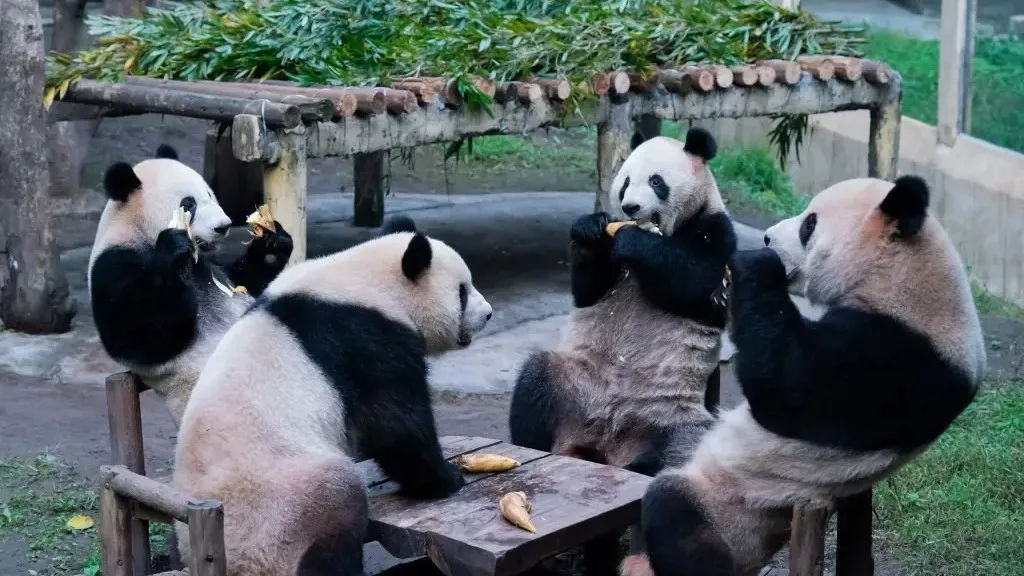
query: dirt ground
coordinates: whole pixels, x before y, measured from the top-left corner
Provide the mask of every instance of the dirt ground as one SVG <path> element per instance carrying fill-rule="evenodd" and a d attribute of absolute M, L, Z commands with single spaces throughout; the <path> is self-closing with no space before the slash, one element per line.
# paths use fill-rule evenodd
<path fill-rule="evenodd" d="M 67 464 L 72 478 L 89 487 L 96 481 L 99 466 L 108 462 L 109 450 L 104 390 L 92 380 L 25 376 L 23 371 L 0 368 L 0 459 L 31 458 L 45 453 Z M 539 191 L 594 190 L 594 169 L 578 165 L 523 170 L 500 166 L 449 168 L 447 176 L 436 148 L 417 153 L 412 169 L 400 161 L 392 161 L 392 190 L 399 194 L 439 195 Z M 202 165 L 204 122 L 171 118 L 148 117 L 104 121 L 90 146 L 84 185 L 95 188 L 106 166 L 119 159 L 134 162 L 147 158 L 161 141 L 175 145 L 183 161 L 197 168 Z M 507 439 L 508 394 L 467 394 L 439 393 L 435 398 L 435 413 L 440 433 Z M 984 318 L 992 375 L 999 378 L 1020 377 L 1024 327 L 1019 321 L 1000 318 Z M 148 392 L 142 398 L 148 473 L 156 475 L 168 475 L 176 432 L 161 401 Z M 102 197 L 96 190 L 63 205 L 58 239 L 64 250 L 81 253 L 91 242 Z M 4 538 L 0 527 L 0 576 L 35 574 L 76 574 L 89 550 L 79 548 L 74 554 L 78 564 L 67 570 L 54 568 L 46 555 L 27 553 L 28 542 L 15 537 Z M 320 160 L 311 162 L 308 185 L 312 194 L 333 194 L 350 188 L 351 164 L 345 160 Z M 512 277 L 525 278 L 523 287 L 534 287 L 532 274 L 544 276 L 556 286 L 564 285 L 564 262 L 540 264 L 520 254 L 505 262 Z M 93 376 L 117 370 L 111 361 L 98 353 L 86 367 Z M 516 290 L 506 286 L 505 290 L 524 307 L 536 296 L 530 288 Z M 557 146 L 582 137 L 557 132 L 536 137 Z M 567 298 L 545 314 L 563 314 L 569 310 Z M 532 266 L 550 266 L 541 273 L 527 271 Z M 86 309 L 80 321 L 92 322 Z M 505 223 L 497 221 L 488 224 L 501 228 Z M 0 508 L 6 495 L 0 488 Z M 541 216 L 545 208 L 537 205 L 536 209 Z M 30 339 L 19 345 L 31 347 Z M 581 206 L 590 200 L 581 196 Z"/>

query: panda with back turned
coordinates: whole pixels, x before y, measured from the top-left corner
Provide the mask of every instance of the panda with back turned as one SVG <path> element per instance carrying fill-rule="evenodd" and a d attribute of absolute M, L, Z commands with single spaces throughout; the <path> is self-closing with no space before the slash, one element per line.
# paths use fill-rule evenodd
<path fill-rule="evenodd" d="M 460 469 L 444 459 L 436 433 L 427 380 L 426 356 L 469 345 L 491 317 L 491 307 L 474 286 L 470 270 L 456 250 L 417 231 L 410 219 L 391 220 L 378 237 L 338 253 L 299 264 L 282 273 L 238 322 L 226 333 L 204 369 L 185 412 L 176 449 L 174 484 L 192 498 L 215 498 L 224 504 L 224 532 L 229 576 L 360 575 L 367 525 L 366 488 L 355 459 L 372 457 L 407 496 L 425 498 L 445 497 L 464 484 Z M 180 544 L 190 540 L 179 532 Z"/>
<path fill-rule="evenodd" d="M 104 186 L 109 198 L 100 219 L 90 257 L 88 279 L 94 318 L 102 344 L 111 357 L 141 377 L 144 383 L 164 397 L 175 423 L 179 423 L 191 390 L 208 356 L 224 332 L 253 303 L 253 298 L 284 268 L 292 252 L 292 240 L 276 221 L 275 228 L 252 240 L 244 254 L 223 271 L 211 257 L 232 224 L 202 176 L 178 160 L 175 150 L 163 144 L 155 156 L 134 166 L 121 162 L 111 165 L 104 176 Z M 186 211 L 192 238 L 183 230 L 168 225 L 179 206 Z M 248 294 L 234 291 L 236 286 L 244 286 Z"/>
<path fill-rule="evenodd" d="M 641 224 L 658 226 L 659 234 L 639 226 L 622 226 L 611 237 L 605 229 L 612 218 L 603 212 L 582 217 L 572 227 L 571 281 L 574 304 L 569 329 L 560 349 L 536 353 L 527 360 L 517 380 L 510 410 L 511 441 L 518 445 L 609 464 L 652 475 L 662 467 L 665 444 L 682 429 L 698 437 L 715 419 L 704 403 L 707 382 L 718 367 L 725 314 L 711 302 L 711 295 L 720 283 L 726 263 L 736 248 L 736 237 L 715 180 L 706 163 L 715 156 L 716 143 L 707 131 L 695 127 L 687 133 L 685 143 L 660 136 L 638 144 L 615 177 L 612 190 L 622 215 Z"/>
<path fill-rule="evenodd" d="M 892 183 L 874 179 L 848 180 L 818 193 L 804 213 L 768 228 L 762 250 L 740 252 L 730 261 L 730 285 L 723 294 L 731 317 L 730 332 L 737 349 L 734 361 L 746 402 L 722 415 L 690 457 L 663 471 L 650 485 L 642 504 L 643 533 L 649 560 L 634 555 L 622 566 L 625 574 L 683 575 L 732 576 L 755 575 L 788 540 L 793 506 L 806 501 L 825 503 L 863 491 L 924 451 L 971 402 L 983 377 L 986 361 L 981 329 L 962 261 L 937 220 L 928 213 L 929 189 L 920 178 L 905 175 Z M 802 317 L 788 295 L 791 289 L 827 310 L 817 322 Z"/>

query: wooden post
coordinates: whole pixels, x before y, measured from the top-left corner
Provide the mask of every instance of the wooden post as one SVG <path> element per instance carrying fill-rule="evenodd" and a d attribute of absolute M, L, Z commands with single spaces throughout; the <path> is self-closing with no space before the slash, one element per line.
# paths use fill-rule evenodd
<path fill-rule="evenodd" d="M 378 227 L 382 225 L 384 213 L 384 198 L 386 190 L 384 163 L 386 151 L 373 152 L 354 155 L 354 210 L 353 225 L 361 227 Z"/>
<path fill-rule="evenodd" d="M 107 402 L 111 452 L 114 464 L 122 465 L 138 475 L 145 475 L 144 453 L 139 394 L 141 386 L 137 376 L 129 372 L 123 372 L 109 376 L 106 380 L 106 398 Z M 148 528 L 148 522 L 131 518 L 131 538 L 133 554 L 133 569 L 136 574 L 144 574 L 148 571 L 150 559 L 150 546 Z"/>
<path fill-rule="evenodd" d="M 304 127 L 300 126 L 293 130 L 278 130 L 276 161 L 264 166 L 264 201 L 268 204 L 274 217 L 293 238 L 293 251 L 288 266 L 304 261 L 306 257 L 306 204 L 307 200 L 306 179 L 306 139 Z"/>
<path fill-rule="evenodd" d="M 870 489 L 858 494 L 839 500 L 837 510 L 837 543 L 836 576 L 871 576 L 874 572 L 874 564 L 872 554 L 872 490 Z"/>
<path fill-rule="evenodd" d="M 218 128 L 212 128 L 207 132 L 206 137 L 203 167 L 203 176 L 207 183 L 213 190 L 219 203 L 235 225 L 243 225 L 247 216 L 257 209 L 263 198 L 263 163 L 259 161 L 245 162 L 237 159 L 233 153 L 233 135 L 230 127 L 218 136 Z"/>
<path fill-rule="evenodd" d="M 189 502 L 187 511 L 191 553 L 192 557 L 190 576 L 226 576 L 226 558 L 224 538 L 223 509 L 219 502 L 207 500 L 198 502 Z"/>
<path fill-rule="evenodd" d="M 869 155 L 868 162 L 869 176 L 892 181 L 898 176 L 901 115 L 901 90 L 902 80 L 898 73 L 893 73 L 893 77 L 887 87 L 886 97 L 878 108 L 873 108 L 870 112 Z"/>
<path fill-rule="evenodd" d="M 118 495 L 106 482 L 101 491 L 100 502 L 100 523 L 102 566 L 102 573 L 106 576 L 131 576 L 145 572 L 134 572 L 131 512 L 130 504 L 127 499 Z"/>
<path fill-rule="evenodd" d="M 662 127 L 662 120 L 656 116 L 648 115 L 644 115 L 634 121 L 633 127 L 634 133 L 632 144 L 634 147 L 642 142 L 661 135 Z"/>
<path fill-rule="evenodd" d="M 965 131 L 968 122 L 971 76 L 971 63 L 973 54 L 974 38 L 973 34 L 976 10 L 976 0 L 942 0 L 941 25 L 938 107 L 938 138 L 940 143 L 952 147 L 958 134 Z"/>
<path fill-rule="evenodd" d="M 599 186 L 595 203 L 595 211 L 605 210 L 614 214 L 620 212 L 617 202 L 613 201 L 611 187 L 615 176 L 630 152 L 631 104 L 629 100 L 618 102 L 608 98 L 605 105 L 606 114 L 602 121 L 598 123 L 597 152 L 597 173 Z"/>
<path fill-rule="evenodd" d="M 794 507 L 791 531 L 789 569 L 790 576 L 822 576 L 824 568 L 824 542 L 829 510 L 826 506 L 816 503 L 804 503 Z"/>

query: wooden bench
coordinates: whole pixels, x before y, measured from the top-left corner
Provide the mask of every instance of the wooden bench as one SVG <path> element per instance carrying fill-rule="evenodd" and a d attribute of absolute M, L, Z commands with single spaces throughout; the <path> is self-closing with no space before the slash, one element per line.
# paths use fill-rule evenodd
<path fill-rule="evenodd" d="M 374 461 L 359 462 L 370 497 L 370 527 L 367 541 L 378 541 L 392 556 L 415 560 L 391 570 L 387 574 L 439 572 L 448 576 L 514 575 L 522 573 L 548 557 L 623 530 L 640 520 L 640 500 L 651 478 L 620 469 L 525 448 L 492 439 L 448 435 L 440 440 L 447 459 L 477 450 L 516 458 L 522 466 L 504 473 L 466 475 L 467 485 L 449 499 L 427 501 L 407 499 L 397 494 L 397 484 L 386 477 Z M 126 372 L 109 376 L 106 382 L 112 453 L 115 465 L 102 467 L 101 533 L 104 576 L 128 576 L 150 574 L 148 521 L 189 523 L 193 576 L 224 576 L 223 507 L 216 501 L 195 502 L 165 483 L 145 477 L 139 393 L 147 389 L 135 375 Z M 871 491 L 839 502 L 836 576 L 866 576 L 874 573 L 871 552 Z M 818 576 L 823 573 L 825 532 L 829 513 L 825 506 L 797 506 L 793 518 L 789 570 L 791 576 Z M 533 508 L 531 516 L 538 530 L 535 535 L 509 525 L 498 513 L 498 498 L 508 491 L 525 491 Z"/>

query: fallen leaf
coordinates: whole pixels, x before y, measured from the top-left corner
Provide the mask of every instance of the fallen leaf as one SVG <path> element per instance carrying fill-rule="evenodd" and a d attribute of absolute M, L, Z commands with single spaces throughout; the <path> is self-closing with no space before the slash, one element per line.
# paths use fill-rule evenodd
<path fill-rule="evenodd" d="M 66 523 L 66 528 L 73 530 L 84 530 L 94 527 L 94 521 L 90 516 L 82 515 L 75 515 L 68 519 Z"/>

